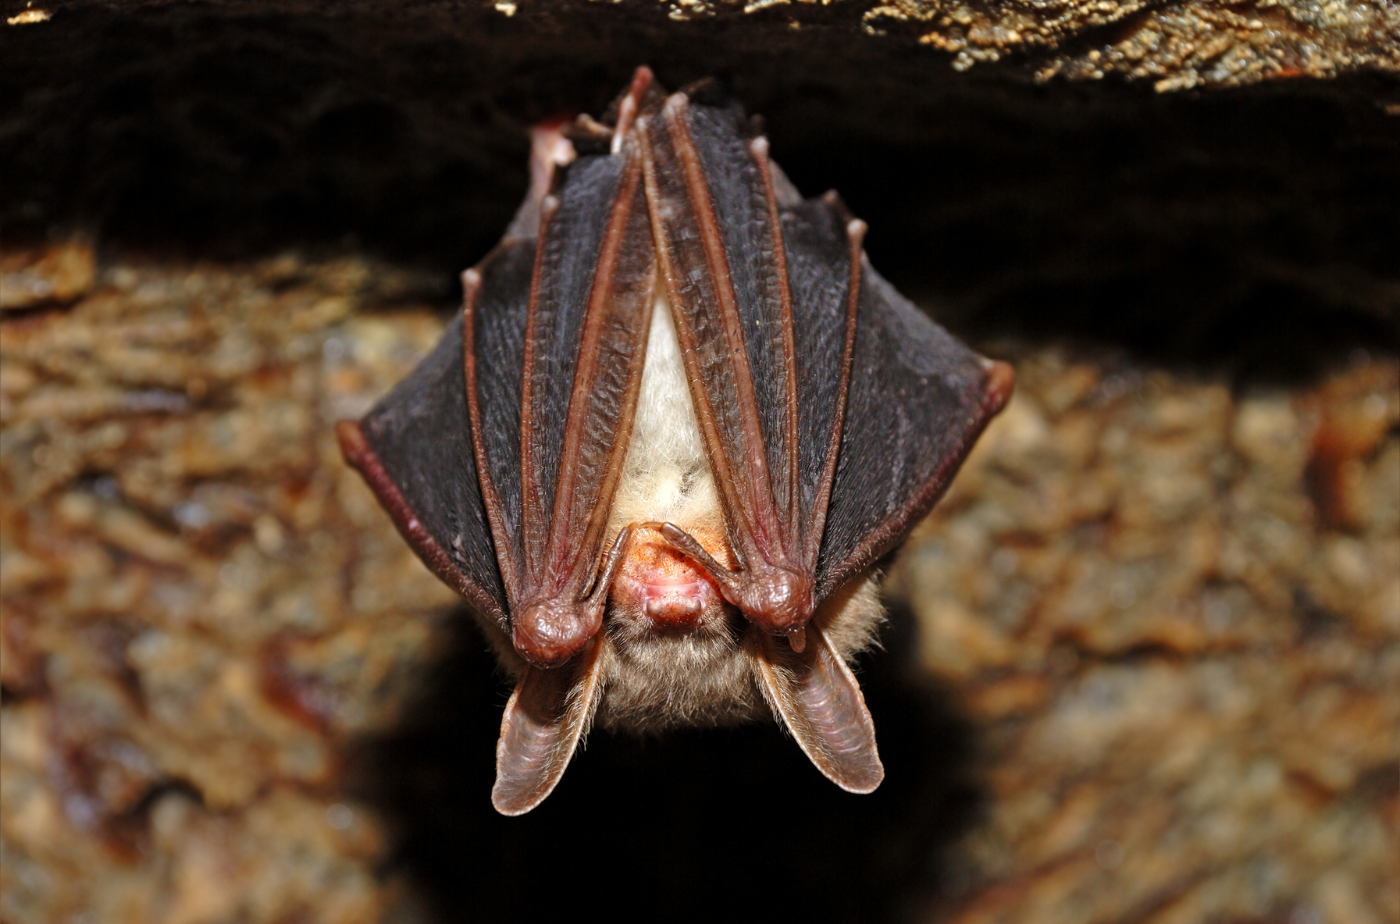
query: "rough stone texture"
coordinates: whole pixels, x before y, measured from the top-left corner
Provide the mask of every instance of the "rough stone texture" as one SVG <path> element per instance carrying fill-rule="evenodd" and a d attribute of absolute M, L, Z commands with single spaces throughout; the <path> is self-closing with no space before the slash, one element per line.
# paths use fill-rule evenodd
<path fill-rule="evenodd" d="M 9 0 L 0 47 L 0 922 L 534 921 L 603 909 L 618 918 L 1131 922 L 1383 922 L 1400 920 L 1396 843 L 1400 833 L 1400 392 L 1395 345 L 1400 326 L 1400 91 L 1395 3 L 863 2 L 535 2 Z M 795 746 L 767 727 L 642 742 L 597 736 L 541 811 L 508 821 L 489 809 L 493 738 L 506 691 L 452 598 L 416 561 L 335 450 L 329 423 L 359 413 L 433 343 L 456 296 L 455 276 L 497 238 L 524 188 L 525 127 L 563 109 L 598 112 L 643 61 L 670 87 L 716 73 L 768 124 L 775 157 L 809 194 L 834 186 L 869 224 L 872 260 L 895 283 L 1022 374 L 1017 396 L 892 572 L 886 649 L 860 665 L 890 776 L 871 798 L 842 795 L 813 772 Z"/>
<path fill-rule="evenodd" d="M 1400 709 L 1400 366 L 1359 351 L 1347 367 L 1304 389 L 1229 388 L 1216 376 L 1174 375 L 1051 350 L 1023 358 L 1019 394 L 910 547 L 896 580 L 920 617 L 922 663 L 955 683 L 958 699 L 986 732 L 983 758 L 992 809 L 948 872 L 962 897 L 936 918 L 959 921 L 1395 921 L 1400 912 L 1396 862 Z"/>
<path fill-rule="evenodd" d="M 328 420 L 359 413 L 430 345 L 441 327 L 432 316 L 350 317 L 361 300 L 393 295 L 396 275 L 358 263 L 319 267 L 311 286 L 294 259 L 259 266 L 247 276 L 195 266 L 178 269 L 125 266 L 105 273 L 72 309 L 4 321 L 0 380 L 3 618 L 0 681 L 3 685 L 3 916 L 4 921 L 281 921 L 310 908 L 324 921 L 372 921 L 384 899 L 370 863 L 382 854 L 380 829 L 340 800 L 337 745 L 348 735 L 391 722 L 408 679 L 421 666 L 451 593 L 426 576 L 337 457 Z"/>
<path fill-rule="evenodd" d="M 1392 3 L 1351 0 L 1253 0 L 1241 3 L 1206 0 L 1053 0 L 1049 2 L 992 3 L 985 0 L 890 0 L 882 3 L 830 0 L 620 0 L 606 15 L 627 22 L 649 23 L 651 32 L 662 32 L 658 19 L 673 24 L 709 20 L 732 22 L 783 45 L 783 33 L 815 28 L 847 35 L 901 35 L 953 55 L 951 65 L 959 70 L 1012 57 L 1017 71 L 1037 79 L 1097 79 L 1113 74 L 1152 81 L 1157 90 L 1176 90 L 1199 86 L 1232 86 L 1297 76 L 1330 77 L 1360 69 L 1400 72 L 1400 11 Z M 417 20 L 419 25 L 462 29 L 463 20 L 512 20 L 567 29 L 587 5 L 586 0 L 498 0 L 471 10 L 448 4 L 361 0 L 349 9 L 390 20 Z M 6 17 L 9 26 L 40 26 L 98 6 L 90 0 L 48 0 Z M 265 0 L 239 9 L 235 15 L 321 12 L 332 8 L 315 0 Z M 110 7 L 130 14 L 169 7 L 171 0 L 130 0 Z"/>
<path fill-rule="evenodd" d="M 863 670 L 891 777 L 872 798 L 837 793 L 770 727 L 636 744 L 599 735 L 546 806 L 525 820 L 493 818 L 488 801 L 494 723 L 505 693 L 446 591 L 416 561 L 335 449 L 330 422 L 359 413 L 428 350 L 443 326 L 434 278 L 354 259 L 319 264 L 286 257 L 246 265 L 107 263 L 69 306 L 11 315 L 0 328 L 0 563 L 3 567 L 0 919 L 10 922 L 542 920 L 580 905 L 575 890 L 534 898 L 542 863 L 579 837 L 623 866 L 578 880 L 625 918 L 668 901 L 696 920 L 795 913 L 818 919 L 983 921 L 1393 921 L 1398 916 L 1395 841 L 1400 832 L 1400 362 L 1359 349 L 1328 375 L 1291 384 L 1230 383 L 1218 372 L 1151 366 L 1101 349 L 983 345 L 1018 362 L 1020 389 L 892 572 L 889 650 Z M 769 877 L 752 893 L 739 868 L 785 836 L 800 848 L 762 861 Z M 703 870 L 719 861 L 736 875 L 720 887 Z"/>
<path fill-rule="evenodd" d="M 1400 8 L 1384 3 L 1354 3 L 1343 0 L 1266 0 L 1250 3 L 1155 3 L 1144 0 L 1061 0 L 1057 2 L 997 4 L 959 0 L 894 0 L 869 9 L 864 18 L 871 27 L 916 32 L 920 42 L 957 54 L 952 65 L 960 70 L 1018 53 L 1027 57 L 1037 79 L 1100 79 L 1110 74 L 1150 80 L 1159 92 L 1202 86 L 1231 86 L 1302 75 L 1324 77 L 1364 67 L 1393 71 L 1400 67 Z"/>

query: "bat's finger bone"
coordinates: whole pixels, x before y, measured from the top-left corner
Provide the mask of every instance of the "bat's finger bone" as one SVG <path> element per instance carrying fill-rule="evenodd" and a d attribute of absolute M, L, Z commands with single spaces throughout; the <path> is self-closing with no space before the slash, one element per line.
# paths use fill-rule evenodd
<path fill-rule="evenodd" d="M 629 524 L 618 534 L 602 563 L 601 569 L 588 593 L 587 604 L 600 609 L 604 606 L 612 585 L 630 549 L 635 527 Z"/>
<path fill-rule="evenodd" d="M 652 521 L 636 525 L 659 533 L 676 552 L 692 560 L 718 584 L 729 600 L 731 593 L 738 594 L 740 585 L 740 577 L 738 573 L 718 562 L 693 535 L 673 523 Z M 731 599 L 730 602 L 738 605 L 737 600 Z"/>

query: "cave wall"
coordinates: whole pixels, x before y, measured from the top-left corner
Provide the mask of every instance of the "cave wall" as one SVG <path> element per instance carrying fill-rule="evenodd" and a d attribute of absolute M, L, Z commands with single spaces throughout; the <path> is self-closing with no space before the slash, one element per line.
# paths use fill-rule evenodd
<path fill-rule="evenodd" d="M 1400 382 L 1400 21 L 1393 5 L 1349 3 L 668 3 L 106 2 L 6 4 L 0 71 L 0 922 L 440 921 L 553 919 L 587 907 L 625 918 L 1006 921 L 1390 921 L 1399 918 L 1393 849 L 1400 826 Z M 642 62 L 671 88 L 714 74 L 766 122 L 775 157 L 808 195 L 834 187 L 871 227 L 866 249 L 883 274 L 981 351 L 1016 364 L 1021 385 L 944 500 L 890 568 L 883 648 L 858 662 L 890 775 L 873 797 L 843 795 L 815 774 L 792 743 L 767 725 L 641 741 L 597 734 L 546 806 L 519 820 L 490 811 L 494 731 L 507 690 L 453 597 L 418 564 L 334 446 L 333 422 L 360 414 L 430 349 L 459 297 L 455 278 L 497 239 L 524 189 L 527 126 L 562 111 L 600 112 Z"/>

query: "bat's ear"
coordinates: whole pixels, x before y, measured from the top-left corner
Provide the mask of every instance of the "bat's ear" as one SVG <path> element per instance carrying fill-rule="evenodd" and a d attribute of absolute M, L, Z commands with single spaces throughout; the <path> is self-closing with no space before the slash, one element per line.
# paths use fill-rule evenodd
<path fill-rule="evenodd" d="M 600 690 L 602 640 L 596 640 L 568 663 L 556 669 L 526 668 L 506 706 L 497 747 L 497 775 L 492 794 L 493 806 L 502 814 L 512 816 L 528 813 L 548 796 L 560 780 L 591 719 Z"/>
<path fill-rule="evenodd" d="M 876 745 L 873 723 L 856 679 L 815 622 L 808 623 L 805 649 L 800 654 L 756 627 L 751 627 L 745 641 L 757 667 L 756 673 L 769 704 L 786 725 L 810 760 L 826 777 L 846 791 L 865 794 L 877 789 L 885 776 Z"/>

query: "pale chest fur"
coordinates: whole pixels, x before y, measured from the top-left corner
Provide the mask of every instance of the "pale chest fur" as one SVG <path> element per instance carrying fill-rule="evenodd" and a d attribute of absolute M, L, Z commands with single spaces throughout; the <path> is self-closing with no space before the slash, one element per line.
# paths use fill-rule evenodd
<path fill-rule="evenodd" d="M 647 530 L 637 535 L 613 592 L 606 624 L 609 642 L 604 651 L 604 689 L 596 718 L 602 726 L 647 731 L 682 725 L 726 724 L 768 713 L 743 637 L 748 622 L 685 561 L 661 546 Z M 617 491 L 609 523 L 609 542 L 626 524 L 658 520 L 671 521 L 696 537 L 716 559 L 731 567 L 737 564 L 729 547 L 722 510 L 689 391 L 680 347 L 665 299 L 658 296 L 649 332 L 644 369 L 625 469 Z M 837 593 L 820 608 L 814 617 L 844 658 L 868 646 L 883 615 L 874 576 L 862 576 Z M 700 618 L 681 628 L 647 617 L 643 587 L 673 581 L 687 587 L 694 581 Z"/>
<path fill-rule="evenodd" d="M 688 530 L 712 534 L 715 540 L 724 536 L 723 517 L 689 391 L 676 334 L 665 299 L 658 296 L 646 346 L 646 358 L 625 470 L 615 497 L 609 525 L 610 537 L 628 523 L 650 520 L 668 520 Z"/>

